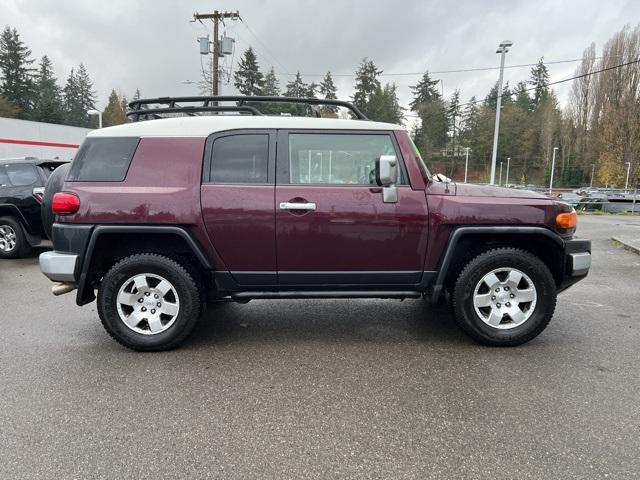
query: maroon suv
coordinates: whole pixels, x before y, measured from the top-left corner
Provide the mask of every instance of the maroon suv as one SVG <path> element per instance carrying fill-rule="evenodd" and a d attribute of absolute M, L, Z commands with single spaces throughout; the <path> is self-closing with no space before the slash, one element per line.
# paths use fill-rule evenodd
<path fill-rule="evenodd" d="M 57 294 L 77 289 L 76 304 L 84 306 L 97 298 L 99 315 L 106 330 L 120 343 L 136 350 L 158 350 L 176 347 L 192 330 L 208 302 L 286 298 L 426 298 L 436 302 L 447 292 L 460 326 L 477 341 L 493 345 L 517 345 L 531 340 L 545 328 L 554 313 L 557 294 L 587 275 L 590 265 L 590 241 L 574 239 L 577 215 L 569 205 L 529 191 L 456 183 L 430 173 L 403 126 L 367 121 L 356 108 L 345 102 L 333 101 L 331 107 L 348 107 L 354 119 L 261 115 L 257 107 L 266 97 L 204 97 L 142 100 L 131 104 L 134 123 L 92 131 L 81 147 L 65 178 L 53 177 L 47 188 L 56 190 L 52 203 L 54 251 L 40 255 L 41 272 L 58 283 L 52 290 Z M 317 113 L 318 99 L 294 99 Z M 139 121 L 168 114 L 172 118 Z M 235 101 L 232 106 L 222 106 L 222 99 Z"/>

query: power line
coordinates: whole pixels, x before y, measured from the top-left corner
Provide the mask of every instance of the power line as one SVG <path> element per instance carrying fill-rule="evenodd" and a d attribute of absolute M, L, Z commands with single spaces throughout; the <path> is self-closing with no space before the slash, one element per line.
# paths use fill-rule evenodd
<path fill-rule="evenodd" d="M 524 92 L 532 91 L 540 87 L 547 87 L 575 80 L 615 69 L 624 67 L 640 63 L 640 58 L 620 64 L 608 67 L 598 70 L 575 76 L 557 81 L 535 86 L 521 90 Z M 478 100 L 460 104 L 459 107 L 462 107 L 476 104 L 485 101 L 483 100 Z M 423 118 L 418 115 L 408 114 L 404 116 L 418 118 Z M 502 98 L 511 96 L 511 93 L 507 94 L 503 93 L 499 95 Z"/>
<path fill-rule="evenodd" d="M 500 66 L 491 66 L 487 67 L 466 68 L 434 71 L 428 70 L 429 74 L 469 73 L 470 72 L 500 70 Z M 426 72 L 394 72 L 384 73 L 384 72 L 379 76 L 417 76 L 422 75 Z M 571 59 L 543 62 L 548 65 L 579 62 L 583 60 L 581 57 L 576 59 Z M 529 67 L 536 66 L 538 63 L 529 63 L 525 64 L 508 65 L 503 68 L 507 69 Z M 355 77 L 357 73 L 332 73 L 332 77 Z M 323 77 L 327 74 L 311 73 L 301 73 L 302 76 L 311 77 L 315 76 L 319 77 Z M 296 75 L 288 72 L 284 73 L 280 72 L 275 74 L 283 76 L 287 75 L 291 76 Z M 619 57 L 623 55 L 614 55 L 606 58 Z M 595 57 L 594 60 L 598 60 L 606 57 Z"/>
<path fill-rule="evenodd" d="M 293 75 L 295 74 L 290 74 L 288 70 L 275 56 L 265 44 L 265 43 L 260 40 L 257 36 L 249 27 L 245 20 L 241 16 L 240 20 L 249 33 L 259 42 L 266 52 L 271 58 L 273 60 L 285 71 L 284 75 Z"/>

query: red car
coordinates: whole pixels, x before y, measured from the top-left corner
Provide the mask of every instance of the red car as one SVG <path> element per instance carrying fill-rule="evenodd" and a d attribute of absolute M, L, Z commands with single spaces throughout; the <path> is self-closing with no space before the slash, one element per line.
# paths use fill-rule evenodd
<path fill-rule="evenodd" d="M 189 335 L 209 301 L 293 298 L 420 298 L 437 301 L 448 291 L 459 325 L 479 342 L 492 345 L 517 345 L 531 340 L 545 328 L 553 315 L 557 294 L 587 275 L 590 265 L 590 241 L 573 238 L 577 217 L 571 206 L 529 191 L 456 183 L 431 175 L 403 126 L 368 121 L 352 104 L 329 100 L 329 104 L 350 109 L 353 119 L 261 115 L 257 106 L 263 101 L 298 102 L 318 114 L 317 105 L 327 100 L 260 97 L 197 97 L 142 100 L 131 104 L 133 123 L 92 131 L 77 154 L 65 179 L 56 175 L 46 188 L 55 190 L 51 207 L 57 218 L 53 226 L 54 251 L 40 255 L 41 272 L 58 284 L 52 288 L 58 294 L 77 289 L 76 303 L 83 306 L 97 299 L 99 315 L 106 330 L 120 343 L 136 350 L 159 350 L 175 347 Z M 173 117 L 142 121 L 167 114 Z"/>

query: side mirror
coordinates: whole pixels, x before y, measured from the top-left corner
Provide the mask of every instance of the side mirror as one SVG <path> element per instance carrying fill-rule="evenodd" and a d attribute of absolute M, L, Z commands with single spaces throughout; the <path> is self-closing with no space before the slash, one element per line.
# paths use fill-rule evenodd
<path fill-rule="evenodd" d="M 376 182 L 378 185 L 383 187 L 383 203 L 397 203 L 397 188 L 395 184 L 397 180 L 397 168 L 398 162 L 395 156 L 391 155 L 382 155 L 376 162 L 375 166 Z"/>
<path fill-rule="evenodd" d="M 388 187 L 395 184 L 397 179 L 397 160 L 395 156 L 391 155 L 382 155 L 378 160 L 377 158 L 375 168 L 376 178 L 376 182 L 379 186 Z"/>

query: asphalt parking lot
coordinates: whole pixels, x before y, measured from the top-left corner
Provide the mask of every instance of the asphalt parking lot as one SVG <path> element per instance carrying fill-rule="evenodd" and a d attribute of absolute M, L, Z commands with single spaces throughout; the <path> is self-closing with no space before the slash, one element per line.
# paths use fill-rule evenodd
<path fill-rule="evenodd" d="M 168 353 L 139 354 L 120 347 L 102 329 L 94 306 L 76 308 L 73 295 L 52 297 L 49 282 L 39 272 L 36 253 L 27 259 L 0 262 L 0 479 L 66 478 L 514 478 L 635 478 L 640 468 L 640 257 L 608 241 L 616 229 L 640 229 L 640 216 L 580 217 L 579 235 L 593 240 L 593 267 L 587 279 L 560 296 L 554 320 L 542 335 L 523 347 L 505 349 L 482 347 L 469 340 L 455 325 L 446 307 L 434 308 L 419 300 L 295 301 L 255 301 L 245 305 L 225 304 L 210 311 L 184 347 Z"/>

